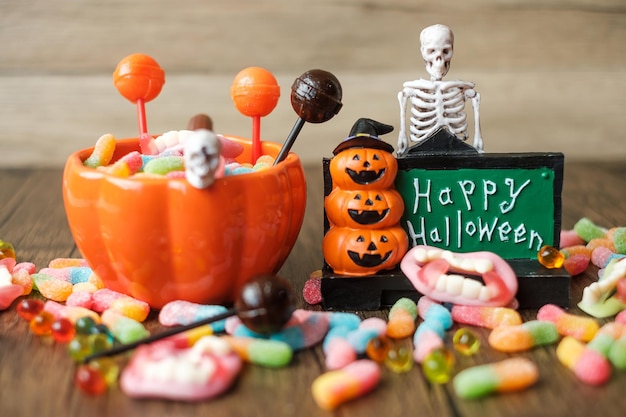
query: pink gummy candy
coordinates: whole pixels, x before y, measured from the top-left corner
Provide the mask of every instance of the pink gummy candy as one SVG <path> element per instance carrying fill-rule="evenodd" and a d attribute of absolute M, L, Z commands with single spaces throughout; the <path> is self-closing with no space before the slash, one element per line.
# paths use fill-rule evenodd
<path fill-rule="evenodd" d="M 269 335 L 270 339 L 284 341 L 290 345 L 293 350 L 299 350 L 307 348 L 316 344 L 322 341 L 326 335 L 330 327 L 330 318 L 332 313 L 322 312 L 317 312 L 301 309 L 296 309 L 291 318 L 280 331 Z M 239 336 L 255 336 L 243 325 L 238 317 L 234 316 L 227 319 L 225 325 L 225 329 L 228 334 Z"/>
<path fill-rule="evenodd" d="M 375 329 L 378 333 L 380 337 L 386 334 L 387 323 L 384 319 L 377 317 L 368 317 L 370 318 L 363 319 L 358 328 L 365 329 Z"/>
<path fill-rule="evenodd" d="M 357 354 L 355 349 L 344 337 L 336 337 L 329 341 L 325 350 L 325 365 L 328 370 L 334 370 L 342 368 L 353 362 L 357 359 Z"/>
<path fill-rule="evenodd" d="M 306 302 L 311 305 L 315 305 L 322 302 L 321 287 L 321 279 L 317 278 L 309 278 L 305 283 L 303 287 L 303 297 Z"/>
<path fill-rule="evenodd" d="M 436 349 L 444 347 L 444 343 L 441 337 L 435 332 L 429 329 L 426 329 L 416 334 L 414 341 L 415 348 L 413 354 L 414 360 L 418 363 L 422 363 L 428 354 Z"/>
<path fill-rule="evenodd" d="M 520 325 L 523 321 L 518 311 L 505 307 L 489 307 L 453 305 L 451 312 L 452 318 L 456 323 L 488 328 L 493 329 L 498 326 L 513 325 Z"/>
<path fill-rule="evenodd" d="M 563 266 L 571 276 L 575 276 L 585 272 L 588 266 L 590 261 L 590 257 L 583 254 L 575 254 L 565 259 Z"/>
<path fill-rule="evenodd" d="M 62 318 L 66 318 L 75 323 L 78 318 L 83 317 L 91 317 L 96 323 L 100 323 L 100 316 L 95 312 L 91 310 L 82 307 L 74 306 L 68 306 L 52 300 L 47 300 L 44 305 L 44 310 L 52 314 L 57 319 Z"/>
<path fill-rule="evenodd" d="M 240 155 L 243 152 L 244 148 L 241 144 L 228 139 L 218 134 L 217 137 L 221 143 L 221 154 L 226 160 L 233 159 Z"/>
<path fill-rule="evenodd" d="M 135 173 L 141 169 L 143 164 L 143 159 L 140 152 L 134 151 L 123 156 L 120 160 L 124 161 L 127 165 L 131 173 Z"/>
<path fill-rule="evenodd" d="M 621 312 L 617 314 L 615 318 L 615 322 L 620 323 L 626 325 L 626 310 L 622 310 Z"/>
<path fill-rule="evenodd" d="M 24 288 L 20 285 L 14 284 L 8 285 L 0 286 L 0 310 L 4 310 L 10 307 L 14 300 L 23 294 Z"/>
<path fill-rule="evenodd" d="M 596 267 L 601 268 L 606 267 L 608 260 L 613 253 L 609 248 L 600 246 L 592 250 L 591 261 Z"/>
<path fill-rule="evenodd" d="M 91 292 L 85 291 L 78 291 L 74 290 L 68 297 L 66 301 L 66 306 L 76 306 L 85 308 L 92 309 L 93 301 L 93 296 Z"/>
<path fill-rule="evenodd" d="M 427 296 L 421 296 L 417 302 L 418 316 L 423 319 L 426 317 L 427 310 L 428 311 L 432 305 L 437 304 L 442 304 L 439 302 L 434 300 Z"/>
<path fill-rule="evenodd" d="M 18 271 L 24 270 L 30 274 L 34 274 L 36 271 L 36 267 L 34 263 L 28 262 L 20 262 L 15 265 L 13 269 L 13 273 L 15 273 Z"/>
<path fill-rule="evenodd" d="M 236 378 L 242 366 L 242 361 L 239 355 L 228 348 L 226 342 L 220 341 L 216 336 L 204 336 L 190 348 L 177 348 L 175 344 L 164 341 L 142 346 L 137 349 L 130 362 L 125 368 L 120 378 L 120 387 L 128 396 L 142 398 L 161 398 L 186 401 L 199 401 L 216 397 L 228 389 Z"/>
<path fill-rule="evenodd" d="M 93 302 L 92 309 L 95 311 L 100 313 L 110 308 L 113 301 L 123 297 L 128 297 L 127 295 L 119 292 L 104 288 L 97 291 L 93 293 Z"/>
<path fill-rule="evenodd" d="M 320 408 L 327 410 L 332 410 L 346 402 L 362 396 L 374 389 L 379 383 L 381 374 L 380 367 L 375 362 L 363 359 L 354 362 L 341 369 L 327 372 L 321 375 L 315 379 L 312 385 L 312 392 L 314 400 Z"/>
<path fill-rule="evenodd" d="M 572 229 L 570 230 L 561 230 L 560 237 L 560 249 L 565 248 L 573 246 L 581 245 L 585 244 L 584 240 L 577 234 L 577 232 Z"/>
<path fill-rule="evenodd" d="M 593 349 L 589 348 L 583 343 L 570 336 L 566 336 L 561 341 L 557 347 L 556 351 L 557 357 L 562 364 L 571 369 L 580 381 L 590 385 L 601 385 L 607 382 L 611 378 L 612 369 L 608 360 L 599 352 Z"/>

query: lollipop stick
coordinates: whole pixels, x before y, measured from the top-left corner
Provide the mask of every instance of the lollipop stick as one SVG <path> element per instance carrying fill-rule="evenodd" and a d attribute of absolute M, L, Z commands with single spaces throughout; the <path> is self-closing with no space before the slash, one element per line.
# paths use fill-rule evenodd
<path fill-rule="evenodd" d="M 261 155 L 261 149 L 260 128 L 260 124 L 261 116 L 253 116 L 252 119 L 252 164 L 255 164 L 258 159 Z"/>
<path fill-rule="evenodd" d="M 147 125 L 145 109 L 145 102 L 143 98 L 138 98 L 136 102 L 137 108 L 138 120 L 139 130 L 140 136 L 143 135 L 147 134 Z"/>
<path fill-rule="evenodd" d="M 92 360 L 103 357 L 108 357 L 117 355 L 126 352 L 144 344 L 148 344 L 195 328 L 222 320 L 237 314 L 237 310 L 233 308 L 219 314 L 186 325 L 175 327 L 145 338 L 136 341 L 131 343 L 119 345 L 111 349 L 94 353 L 94 354 L 86 356 L 82 361 L 83 363 L 87 363 Z"/>
<path fill-rule="evenodd" d="M 298 118 L 287 138 L 284 143 L 278 155 L 275 160 L 274 165 L 276 165 L 285 159 L 294 143 L 302 128 L 304 126 L 305 120 L 301 118 Z"/>

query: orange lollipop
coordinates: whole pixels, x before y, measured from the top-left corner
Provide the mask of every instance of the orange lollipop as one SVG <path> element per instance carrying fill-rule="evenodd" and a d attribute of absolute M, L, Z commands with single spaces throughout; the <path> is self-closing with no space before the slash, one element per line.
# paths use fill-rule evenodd
<path fill-rule="evenodd" d="M 113 81 L 115 86 L 121 95 L 133 103 L 137 105 L 140 136 L 141 143 L 151 140 L 147 133 L 147 127 L 145 111 L 145 103 L 150 101 L 157 97 L 161 90 L 165 82 L 165 75 L 163 70 L 155 60 L 149 56 L 141 53 L 136 53 L 123 58 L 118 64 L 113 74 Z"/>
<path fill-rule="evenodd" d="M 231 87 L 231 97 L 237 109 L 243 114 L 253 118 L 252 137 L 252 161 L 254 164 L 261 155 L 260 126 L 260 118 L 265 116 L 272 112 L 276 105 L 280 96 L 280 89 L 275 78 L 272 73 L 263 68 L 257 67 L 248 67 L 237 74 Z"/>

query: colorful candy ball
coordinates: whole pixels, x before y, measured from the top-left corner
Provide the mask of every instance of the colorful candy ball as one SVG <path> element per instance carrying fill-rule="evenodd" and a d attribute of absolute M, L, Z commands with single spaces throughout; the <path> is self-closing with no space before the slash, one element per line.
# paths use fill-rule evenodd
<path fill-rule="evenodd" d="M 144 54 L 136 53 L 123 58 L 118 64 L 113 74 L 113 81 L 115 86 L 121 95 L 133 103 L 140 99 L 149 102 L 158 96 L 165 82 L 165 74 L 163 70 L 153 58 Z"/>
<path fill-rule="evenodd" d="M 248 67 L 237 74 L 234 79 L 231 89 L 231 97 L 238 111 L 247 116 L 252 117 L 263 117 L 271 113 L 276 106 L 280 95 L 280 88 L 275 78 L 272 73 L 265 69 L 260 67 Z"/>

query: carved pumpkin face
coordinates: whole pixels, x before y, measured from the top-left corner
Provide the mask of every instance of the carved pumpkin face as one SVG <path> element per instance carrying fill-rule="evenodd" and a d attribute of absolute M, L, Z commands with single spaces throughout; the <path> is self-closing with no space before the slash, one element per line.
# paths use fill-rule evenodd
<path fill-rule="evenodd" d="M 400 227 L 394 227 L 383 229 L 356 229 L 333 227 L 325 235 L 323 241 L 323 253 L 326 261 L 336 274 L 356 276 L 364 276 L 374 274 L 382 270 L 394 268 L 402 259 L 408 248 L 408 238 L 404 230 Z"/>
<path fill-rule="evenodd" d="M 356 228 L 377 229 L 389 227 L 398 223 L 404 211 L 404 203 L 399 193 L 395 189 L 379 190 L 345 190 L 336 187 L 325 200 L 325 211 L 332 226 Z"/>
<path fill-rule="evenodd" d="M 368 148 L 349 148 L 340 152 L 331 160 L 329 169 L 335 187 L 339 187 L 343 189 L 385 189 L 392 186 L 397 172 L 397 161 L 391 153 L 380 149 Z"/>

